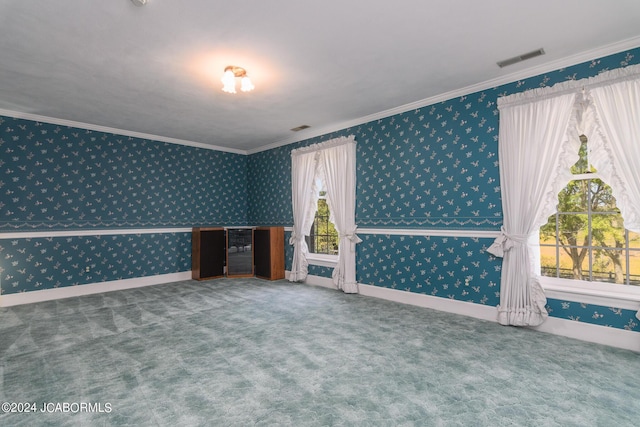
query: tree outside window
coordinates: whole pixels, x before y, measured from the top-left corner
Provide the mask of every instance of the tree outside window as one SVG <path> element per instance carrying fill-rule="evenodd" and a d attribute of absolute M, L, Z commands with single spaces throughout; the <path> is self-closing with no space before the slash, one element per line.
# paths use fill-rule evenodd
<path fill-rule="evenodd" d="M 329 208 L 326 199 L 326 192 L 320 190 L 315 217 L 310 234 L 307 238 L 307 243 L 309 248 L 309 252 L 319 254 L 338 255 L 338 234 L 333 223 L 329 220 L 330 216 Z"/>
<path fill-rule="evenodd" d="M 540 230 L 541 275 L 568 279 L 640 285 L 640 235 L 625 230 L 622 217 L 612 194 L 611 187 L 598 178 L 597 171 L 588 162 L 588 140 L 582 135 L 579 161 L 571 168 L 575 178 L 558 194 L 558 210 Z"/>

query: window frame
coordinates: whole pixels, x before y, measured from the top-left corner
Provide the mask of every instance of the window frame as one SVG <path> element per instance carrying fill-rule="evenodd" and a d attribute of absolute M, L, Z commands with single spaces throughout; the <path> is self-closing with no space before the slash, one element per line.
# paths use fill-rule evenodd
<path fill-rule="evenodd" d="M 640 287 L 632 285 L 623 285 L 604 282 L 591 282 L 582 280 L 561 278 L 545 276 L 539 276 L 540 284 L 545 292 L 546 297 L 561 300 L 573 301 L 586 304 L 591 304 L 608 307 L 612 307 L 637 311 L 640 303 Z"/>

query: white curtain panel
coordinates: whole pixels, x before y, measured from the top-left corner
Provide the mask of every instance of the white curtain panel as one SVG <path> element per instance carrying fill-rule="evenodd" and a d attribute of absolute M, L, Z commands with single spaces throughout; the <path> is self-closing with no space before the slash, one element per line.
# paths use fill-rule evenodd
<path fill-rule="evenodd" d="M 586 91 L 588 103 L 583 119 L 591 150 L 589 158 L 603 180 L 610 185 L 618 207 L 624 220 L 625 228 L 640 233 L 640 65 L 621 69 L 613 70 L 603 75 L 590 79 L 590 88 Z M 635 315 L 640 320 L 640 310 Z"/>
<path fill-rule="evenodd" d="M 290 244 L 294 246 L 294 250 L 291 271 L 289 277 L 289 281 L 302 281 L 306 279 L 308 272 L 308 263 L 307 259 L 308 247 L 305 238 L 309 234 L 317 207 L 318 191 L 315 184 L 317 165 L 317 151 L 292 150 L 292 205 L 294 220 L 293 230 L 290 239 Z"/>
<path fill-rule="evenodd" d="M 591 150 L 589 158 L 603 180 L 611 186 L 617 205 L 621 212 L 626 229 L 640 233 L 640 68 L 616 69 L 602 77 L 613 78 L 613 82 L 600 86 L 594 86 L 587 91 L 589 102 L 588 111 L 596 114 L 585 114 L 585 119 L 589 119 L 594 130 L 587 134 Z"/>
<path fill-rule="evenodd" d="M 578 159 L 579 141 L 575 130 L 577 120 L 575 107 L 576 93 L 555 95 L 553 88 L 543 88 L 499 99 L 500 118 L 499 133 L 499 154 L 502 200 L 504 221 L 501 234 L 487 251 L 504 259 L 501 274 L 500 301 L 498 308 L 498 322 L 504 325 L 533 326 L 541 324 L 548 316 L 545 306 L 546 300 L 539 279 L 540 270 L 535 268 L 535 247 L 529 243 L 538 237 L 539 229 L 556 210 L 558 193 L 571 178 L 570 168 Z"/>
<path fill-rule="evenodd" d="M 346 293 L 358 293 L 358 288 L 356 278 L 356 244 L 361 242 L 356 233 L 355 215 L 356 179 L 356 144 L 353 136 L 339 144 L 320 151 L 319 164 L 320 172 L 325 182 L 327 193 L 326 197 L 331 217 L 330 220 L 334 223 L 339 235 L 338 263 L 332 274 L 333 281 L 337 288 L 342 290 Z"/>

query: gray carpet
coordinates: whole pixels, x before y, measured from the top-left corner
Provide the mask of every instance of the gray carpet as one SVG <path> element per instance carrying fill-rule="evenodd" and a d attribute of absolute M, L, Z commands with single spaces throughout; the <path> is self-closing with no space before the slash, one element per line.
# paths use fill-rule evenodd
<path fill-rule="evenodd" d="M 634 426 L 640 424 L 640 354 L 400 304 L 304 285 L 248 279 L 222 279 L 204 282 L 189 281 L 36 304 L 0 309 L 0 401 L 5 402 L 36 402 L 38 411 L 46 401 L 51 409 L 64 410 L 63 403 L 68 403 L 67 412 L 0 414 L 0 425 L 25 426 L 51 425 L 222 426 Z M 94 412 L 80 412 L 80 403 L 92 403 Z"/>

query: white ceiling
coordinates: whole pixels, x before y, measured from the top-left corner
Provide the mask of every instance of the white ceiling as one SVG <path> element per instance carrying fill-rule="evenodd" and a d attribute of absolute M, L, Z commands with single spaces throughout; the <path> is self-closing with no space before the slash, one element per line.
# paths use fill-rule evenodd
<path fill-rule="evenodd" d="M 0 109 L 80 123 L 171 141 L 184 141 L 246 152 L 301 139 L 390 110 L 457 90 L 553 69 L 564 61 L 640 45 L 640 0 L 540 0 L 532 1 L 496 0 L 326 0 L 319 2 L 288 0 L 229 2 L 206 0 L 149 0 L 145 6 L 137 7 L 129 0 L 80 0 L 46 1 L 0 0 Z M 221 92 L 220 78 L 226 65 L 238 65 L 246 68 L 256 87 L 253 92 L 232 95 Z M 495 62 L 543 47 L 547 54 L 500 70 Z M 289 129 L 306 124 L 312 128 L 295 134 Z"/>

